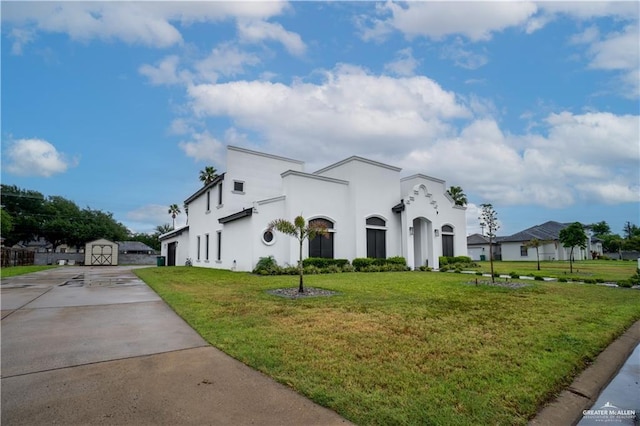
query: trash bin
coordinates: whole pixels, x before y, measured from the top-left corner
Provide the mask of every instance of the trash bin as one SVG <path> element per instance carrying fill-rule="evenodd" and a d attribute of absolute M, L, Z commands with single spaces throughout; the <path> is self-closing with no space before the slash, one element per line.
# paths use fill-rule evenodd
<path fill-rule="evenodd" d="M 158 267 L 163 266 L 165 266 L 165 257 L 163 256 L 157 256 L 157 265 Z"/>
<path fill-rule="evenodd" d="M 484 261 L 486 260 L 486 256 L 484 255 L 480 255 L 480 261 Z"/>

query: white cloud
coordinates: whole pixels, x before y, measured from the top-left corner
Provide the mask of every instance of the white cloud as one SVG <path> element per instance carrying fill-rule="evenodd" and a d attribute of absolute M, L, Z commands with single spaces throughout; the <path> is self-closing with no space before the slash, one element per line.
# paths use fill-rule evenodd
<path fill-rule="evenodd" d="M 404 76 L 406 77 L 415 75 L 415 68 L 419 65 L 419 61 L 414 58 L 412 52 L 411 48 L 400 49 L 396 54 L 396 58 L 395 60 L 384 65 L 385 70 L 399 76 Z"/>
<path fill-rule="evenodd" d="M 77 165 L 77 159 L 69 160 L 50 143 L 41 139 L 19 139 L 10 144 L 6 151 L 6 160 L 8 161 L 6 169 L 9 173 L 22 176 L 36 176 L 49 177 L 56 174 L 65 172 L 69 167 L 73 167 Z"/>
<path fill-rule="evenodd" d="M 183 141 L 179 143 L 179 147 L 183 150 L 188 157 L 194 158 L 194 160 L 202 162 L 211 162 L 216 164 L 220 164 L 222 156 L 224 152 L 224 144 L 205 131 L 204 133 L 193 133 L 191 141 Z"/>
<path fill-rule="evenodd" d="M 290 54 L 298 56 L 303 55 L 306 50 L 306 45 L 298 34 L 285 30 L 280 24 L 276 23 L 267 22 L 263 20 L 238 20 L 237 26 L 239 35 L 242 41 L 256 43 L 268 40 L 280 42 L 287 50 Z"/>
<path fill-rule="evenodd" d="M 640 178 L 637 166 L 640 162 L 640 150 L 638 146 L 640 122 L 639 116 L 618 116 L 608 113 L 590 113 L 579 115 L 564 112 L 548 116 L 541 125 L 548 135 L 532 134 L 521 136 L 505 135 L 493 119 L 476 120 L 463 129 L 456 138 L 444 138 L 414 150 L 406 157 L 405 168 L 413 170 L 426 170 L 427 174 L 438 176 L 457 182 L 467 191 L 479 194 L 484 200 L 504 204 L 535 204 L 553 208 L 565 207 L 574 203 L 576 198 L 613 203 L 624 203 L 633 200 L 632 194 Z"/>
<path fill-rule="evenodd" d="M 211 51 L 207 57 L 201 60 L 196 62 L 194 67 L 201 81 L 208 82 L 216 82 L 220 75 L 225 76 L 235 76 L 244 73 L 245 66 L 253 66 L 259 64 L 260 60 L 257 55 L 242 51 L 236 46 L 230 43 L 222 43 Z"/>
<path fill-rule="evenodd" d="M 150 83 L 154 85 L 171 85 L 185 82 L 184 78 L 180 76 L 177 69 L 180 60 L 177 55 L 172 55 L 166 57 L 159 62 L 157 66 L 145 64 L 139 67 L 139 72 L 148 78 Z"/>
<path fill-rule="evenodd" d="M 415 143 L 438 137 L 452 130 L 444 120 L 469 116 L 469 110 L 456 99 L 455 94 L 443 90 L 437 83 L 425 77 L 397 78 L 372 75 L 357 67 L 342 65 L 331 71 L 326 71 L 324 82 L 317 84 L 295 81 L 290 85 L 261 81 L 238 81 L 222 84 L 189 85 L 188 93 L 194 113 L 198 116 L 228 116 L 239 126 L 262 134 L 272 150 L 290 155 L 309 150 L 319 159 L 374 151 L 381 156 L 397 156 Z"/>
<path fill-rule="evenodd" d="M 467 2 L 463 3 L 431 2 L 409 2 L 402 4 L 388 2 L 383 6 L 377 9 L 378 14 L 391 15 L 381 19 L 372 19 L 372 24 L 363 31 L 363 39 L 379 39 L 394 30 L 400 31 L 410 38 L 421 36 L 438 39 L 455 34 L 462 35 L 472 41 L 481 41 L 491 39 L 493 33 L 498 32 L 510 27 L 526 25 L 528 21 L 538 10 L 536 4 L 532 2 Z"/>
<path fill-rule="evenodd" d="M 484 48 L 480 54 L 480 52 L 476 52 L 464 47 L 464 42 L 458 37 L 455 42 L 443 48 L 442 52 L 442 56 L 453 61 L 455 65 L 467 69 L 474 70 L 488 64 L 488 58 Z"/>
<path fill-rule="evenodd" d="M 90 2 L 11 2 L 3 3 L 2 18 L 3 25 L 9 24 L 17 28 L 34 32 L 38 31 L 68 34 L 74 40 L 89 41 L 94 39 L 117 40 L 132 44 L 139 44 L 154 47 L 168 47 L 182 42 L 182 36 L 175 24 L 187 25 L 197 22 L 212 22 L 231 18 L 259 20 L 268 18 L 282 13 L 287 6 L 286 2 L 277 1 L 269 2 L 109 2 L 88 1 Z M 25 43 L 29 42 L 32 38 L 18 37 L 20 33 L 14 33 L 14 51 L 20 51 Z"/>
<path fill-rule="evenodd" d="M 155 228 L 160 225 L 169 224 L 173 224 L 173 219 L 168 213 L 168 206 L 166 206 L 155 204 L 148 204 L 127 212 L 126 217 L 128 220 L 129 226 L 137 232 L 154 232 Z M 187 216 L 181 203 L 178 204 L 182 213 L 176 217 L 176 228 L 186 225 Z"/>

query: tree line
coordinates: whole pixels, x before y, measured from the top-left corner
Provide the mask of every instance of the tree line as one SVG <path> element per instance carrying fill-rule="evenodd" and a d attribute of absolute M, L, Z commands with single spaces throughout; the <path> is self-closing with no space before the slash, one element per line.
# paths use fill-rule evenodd
<path fill-rule="evenodd" d="M 114 219 L 112 213 L 86 207 L 81 209 L 76 203 L 61 196 L 45 196 L 37 191 L 20 188 L 14 185 L 1 184 L 1 235 L 4 240 L 4 245 L 10 247 L 19 243 L 26 243 L 42 238 L 52 245 L 53 250 L 62 245 L 79 248 L 84 246 L 87 242 L 102 238 L 114 241 L 123 241 L 128 240 L 141 241 L 156 250 L 160 248 L 158 238 L 159 230 L 154 234 L 133 234 L 121 223 Z"/>

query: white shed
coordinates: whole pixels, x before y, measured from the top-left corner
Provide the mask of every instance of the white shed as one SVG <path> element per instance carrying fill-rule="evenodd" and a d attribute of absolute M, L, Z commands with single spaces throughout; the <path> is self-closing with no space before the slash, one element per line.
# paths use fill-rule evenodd
<path fill-rule="evenodd" d="M 90 266 L 116 266 L 118 263 L 118 244 L 114 242 L 104 239 L 99 239 L 87 243 L 85 247 L 85 265 Z"/>

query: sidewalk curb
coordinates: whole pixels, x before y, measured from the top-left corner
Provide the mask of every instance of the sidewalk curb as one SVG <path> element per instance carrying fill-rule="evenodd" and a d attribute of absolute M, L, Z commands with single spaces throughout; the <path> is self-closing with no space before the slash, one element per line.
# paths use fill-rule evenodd
<path fill-rule="evenodd" d="M 579 375 L 568 388 L 560 393 L 556 400 L 542 408 L 534 418 L 529 422 L 529 426 L 548 425 L 575 425 L 581 420 L 584 410 L 588 409 L 594 404 L 602 390 L 606 387 L 619 371 L 635 348 L 640 342 L 640 320 L 634 323 L 626 332 L 599 354 L 594 363 Z"/>

